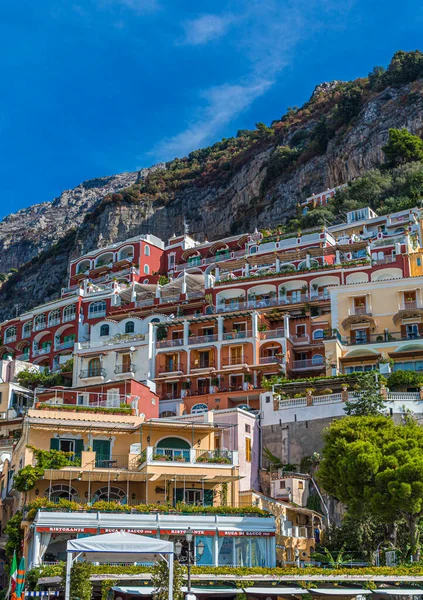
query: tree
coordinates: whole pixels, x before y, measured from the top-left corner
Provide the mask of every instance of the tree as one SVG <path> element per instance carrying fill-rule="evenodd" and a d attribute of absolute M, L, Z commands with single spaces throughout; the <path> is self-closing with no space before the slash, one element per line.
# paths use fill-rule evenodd
<path fill-rule="evenodd" d="M 365 417 L 349 417 L 333 422 L 324 435 L 323 459 L 318 474 L 320 483 L 326 492 L 346 504 L 351 515 L 362 515 L 364 510 L 388 524 L 404 519 L 407 527 L 411 554 L 419 560 L 419 522 L 423 516 L 423 428 L 409 418 L 404 425 L 396 425 L 391 418 L 380 416 Z"/>
<path fill-rule="evenodd" d="M 363 559 L 369 562 L 377 548 L 378 544 L 384 540 L 386 536 L 386 527 L 382 520 L 370 514 L 365 513 L 358 517 L 354 515 L 346 514 L 343 519 L 340 525 L 332 524 L 330 528 L 325 532 L 325 546 L 333 553 L 344 547 L 351 553 L 353 553 L 355 559 Z"/>
<path fill-rule="evenodd" d="M 363 91 L 360 87 L 356 86 L 344 92 L 338 105 L 338 109 L 337 114 L 340 119 L 343 123 L 349 123 L 353 117 L 357 116 L 361 109 L 362 103 Z"/>
<path fill-rule="evenodd" d="M 415 371 L 407 371 L 399 370 L 391 373 L 388 378 L 387 383 L 389 389 L 396 391 L 407 391 L 408 387 L 415 388 L 420 387 L 423 383 L 423 374 Z"/>
<path fill-rule="evenodd" d="M 354 397 L 353 401 L 348 400 L 345 405 L 345 413 L 350 416 L 374 416 L 382 414 L 384 407 L 384 399 L 381 394 L 380 387 L 373 373 L 367 373 L 361 376 L 357 384 L 357 388 L 352 393 Z"/>
<path fill-rule="evenodd" d="M 91 580 L 90 581 L 92 567 L 89 562 L 80 562 L 78 561 L 73 564 L 71 572 L 70 585 L 70 594 L 71 598 L 77 598 L 80 600 L 91 600 L 92 596 L 93 586 Z"/>
<path fill-rule="evenodd" d="M 9 519 L 6 526 L 4 531 L 8 537 L 7 544 L 6 542 L 5 552 L 8 559 L 11 560 L 15 551 L 18 556 L 21 554 L 21 547 L 23 530 L 21 528 L 22 514 L 19 510 L 14 516 Z"/>
<path fill-rule="evenodd" d="M 151 582 L 154 589 L 153 594 L 154 600 L 168 600 L 169 582 L 169 569 L 168 564 L 165 560 L 161 560 L 156 562 L 152 570 Z M 182 588 L 183 582 L 183 568 L 178 561 L 174 561 L 173 586 L 173 600 L 182 600 L 183 598 Z"/>
<path fill-rule="evenodd" d="M 327 547 L 323 547 L 323 552 L 313 552 L 311 555 L 312 558 L 317 560 L 326 564 L 331 568 L 337 569 L 350 562 L 351 562 L 351 555 L 345 554 L 345 544 L 335 553 L 331 553 Z"/>
<path fill-rule="evenodd" d="M 381 149 L 385 153 L 386 162 L 393 166 L 410 162 L 423 160 L 423 142 L 420 137 L 412 134 L 406 129 L 397 129 L 391 128 L 389 131 L 388 143 Z"/>

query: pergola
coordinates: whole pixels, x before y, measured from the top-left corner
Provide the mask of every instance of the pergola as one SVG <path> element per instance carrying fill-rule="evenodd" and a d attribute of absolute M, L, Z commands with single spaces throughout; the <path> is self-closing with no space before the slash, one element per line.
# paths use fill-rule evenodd
<path fill-rule="evenodd" d="M 82 555 L 85 562 L 119 562 L 126 563 L 134 561 L 134 555 L 143 555 L 145 562 L 156 562 L 158 555 L 169 563 L 169 589 L 168 594 L 169 600 L 173 600 L 173 577 L 174 547 L 172 542 L 119 531 L 119 532 L 94 536 L 86 538 L 68 540 L 67 545 L 67 554 L 65 600 L 70 600 L 70 579 L 72 564 Z"/>

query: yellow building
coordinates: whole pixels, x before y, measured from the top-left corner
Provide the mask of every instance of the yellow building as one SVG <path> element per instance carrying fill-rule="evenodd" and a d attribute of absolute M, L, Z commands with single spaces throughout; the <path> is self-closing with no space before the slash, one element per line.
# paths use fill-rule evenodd
<path fill-rule="evenodd" d="M 322 515 L 312 510 L 271 498 L 253 490 L 251 491 L 240 492 L 241 505 L 250 506 L 256 506 L 275 515 L 276 527 L 276 557 L 277 563 L 283 566 L 303 563 L 311 560 L 310 555 L 315 549 L 316 544 L 320 539 L 320 533 L 322 529 Z"/>
<path fill-rule="evenodd" d="M 43 450 L 59 450 L 70 453 L 74 463 L 59 469 L 47 469 L 34 488 L 27 493 L 26 503 L 42 496 L 55 502 L 63 498 L 86 504 L 100 500 L 115 501 L 125 504 L 155 503 L 160 504 L 175 504 L 179 502 L 198 505 L 220 504 L 223 488 L 227 504 L 237 503 L 239 472 L 237 451 L 223 450 L 218 447 L 223 426 L 212 422 L 174 422 L 156 419 L 145 422 L 139 417 L 126 414 L 95 413 L 78 409 L 73 412 L 68 405 L 66 411 L 56 407 L 38 410 L 30 409 L 24 421 L 22 436 L 13 454 L 12 468 L 15 473 L 27 465 L 35 465 L 37 461 L 32 448 Z M 20 508 L 21 499 L 14 508 Z"/>
<path fill-rule="evenodd" d="M 332 328 L 337 333 L 331 339 L 324 342 L 329 375 L 335 369 L 340 373 L 350 373 L 354 371 L 367 371 L 375 369 L 380 364 L 386 364 L 386 373 L 390 363 L 393 370 L 405 369 L 418 370 L 423 369 L 423 277 L 398 278 L 394 271 L 391 279 L 385 278 L 381 280 L 363 281 L 358 280 L 352 285 L 344 285 L 331 289 Z M 385 367 L 381 367 L 381 372 L 385 372 Z"/>

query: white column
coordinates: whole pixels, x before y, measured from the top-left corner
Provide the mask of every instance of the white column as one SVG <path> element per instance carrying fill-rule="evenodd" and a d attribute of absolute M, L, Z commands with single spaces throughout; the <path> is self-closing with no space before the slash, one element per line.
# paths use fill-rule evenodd
<path fill-rule="evenodd" d="M 174 557 L 173 553 L 172 553 L 168 555 L 169 557 L 168 561 L 169 579 L 169 583 L 168 596 L 169 600 L 173 600 L 173 587 L 174 567 Z"/>
<path fill-rule="evenodd" d="M 309 268 L 310 268 L 311 265 L 310 256 L 309 254 L 306 254 L 306 267 Z"/>
<path fill-rule="evenodd" d="M 156 329 L 152 323 L 148 323 L 148 352 L 149 372 L 152 374 L 149 378 L 153 379 L 156 375 Z"/>
<path fill-rule="evenodd" d="M 222 341 L 223 339 L 223 315 L 222 317 L 221 315 L 217 317 L 218 339 L 218 341 Z"/>
<path fill-rule="evenodd" d="M 186 346 L 188 345 L 189 331 L 189 322 L 186 320 L 184 320 L 183 325 L 183 345 Z"/>
<path fill-rule="evenodd" d="M 280 268 L 280 260 L 277 256 L 275 263 L 275 266 L 276 272 L 279 272 Z"/>
<path fill-rule="evenodd" d="M 216 266 L 215 269 L 215 280 L 216 282 L 220 281 L 220 270 L 218 266 Z"/>
<path fill-rule="evenodd" d="M 132 282 L 131 287 L 131 302 L 135 302 L 136 300 L 135 282 Z"/>
<path fill-rule="evenodd" d="M 252 335 L 253 337 L 257 337 L 258 335 L 258 313 L 255 311 L 253 311 L 252 314 Z"/>
<path fill-rule="evenodd" d="M 213 551 L 214 557 L 212 558 L 214 558 L 213 562 L 215 567 L 219 566 L 218 563 L 219 548 L 218 543 L 218 533 L 216 533 L 214 537 L 213 543 L 213 547 L 214 553 Z"/>
<path fill-rule="evenodd" d="M 246 262 L 244 268 L 245 277 L 246 276 L 248 276 L 250 271 L 250 267 L 249 263 Z"/>
<path fill-rule="evenodd" d="M 284 331 L 285 337 L 286 339 L 290 339 L 289 328 L 289 323 L 290 315 L 287 313 L 285 313 L 283 318 L 284 324 Z"/>
<path fill-rule="evenodd" d="M 338 250 L 336 250 L 335 255 L 335 264 L 341 264 L 340 251 Z"/>
<path fill-rule="evenodd" d="M 66 571 L 66 575 L 65 594 L 65 600 L 70 600 L 70 580 L 72 564 L 72 556 L 73 556 L 71 552 L 67 553 Z"/>
<path fill-rule="evenodd" d="M 158 283 L 157 285 L 155 297 L 159 299 L 161 298 L 161 287 Z"/>

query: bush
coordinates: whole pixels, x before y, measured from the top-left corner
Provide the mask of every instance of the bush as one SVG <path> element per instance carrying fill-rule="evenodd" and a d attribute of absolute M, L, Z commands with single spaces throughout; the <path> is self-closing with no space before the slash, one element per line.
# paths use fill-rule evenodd
<path fill-rule="evenodd" d="M 387 164 L 393 166 L 414 161 L 423 161 L 423 142 L 419 137 L 412 134 L 406 129 L 404 128 L 400 130 L 392 128 L 389 131 L 389 137 L 388 142 L 382 149 L 385 155 Z"/>

